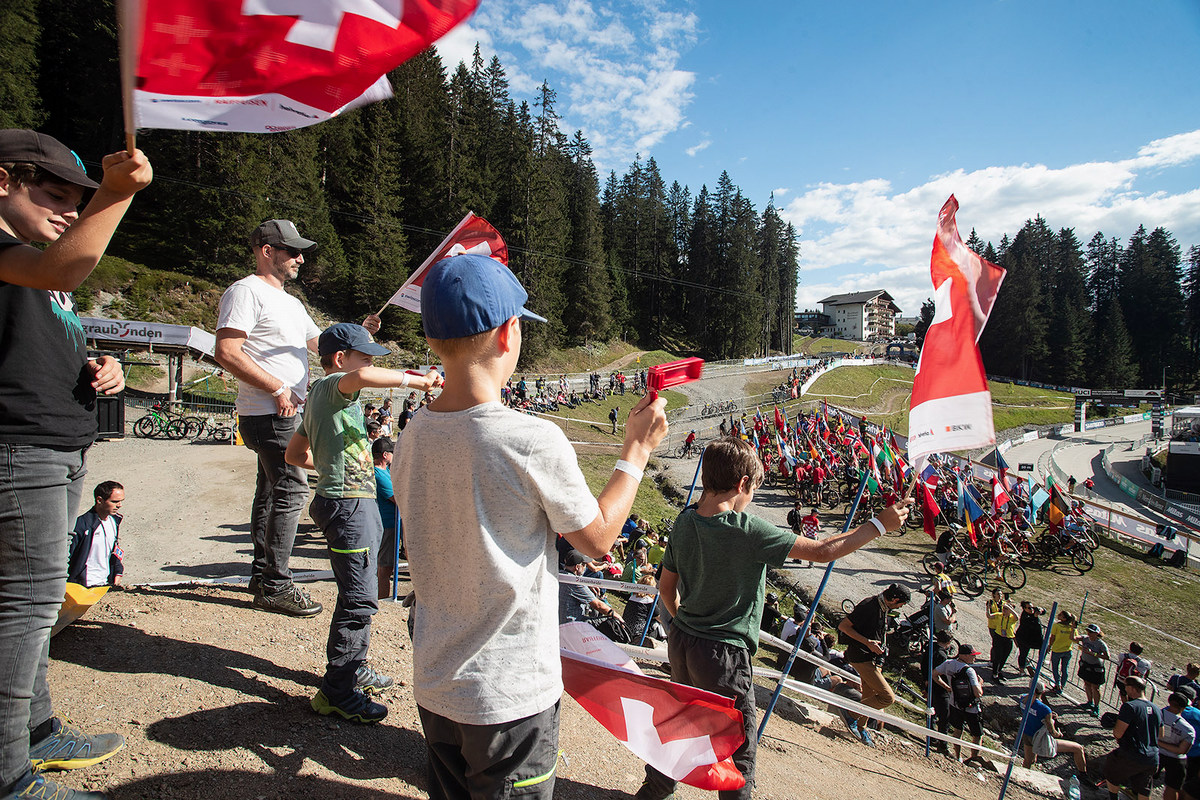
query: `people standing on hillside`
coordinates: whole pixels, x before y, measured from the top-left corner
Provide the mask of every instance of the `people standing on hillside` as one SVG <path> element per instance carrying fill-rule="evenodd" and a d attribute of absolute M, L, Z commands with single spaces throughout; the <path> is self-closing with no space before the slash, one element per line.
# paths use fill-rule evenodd
<path fill-rule="evenodd" d="M 51 796 L 65 800 L 103 800 L 103 793 L 69 790 L 34 773 L 34 767 L 68 769 L 96 764 L 125 747 L 118 734 L 89 736 L 54 717 L 46 678 L 49 636 L 66 591 L 68 535 L 77 512 L 86 472 L 85 453 L 97 436 L 96 396 L 118 394 L 125 385 L 120 363 L 112 357 L 88 358 L 84 333 L 70 294 L 93 272 L 135 194 L 152 182 L 152 166 L 140 150 L 105 155 L 100 185 L 89 179 L 78 156 L 56 139 L 30 130 L 0 129 L 0 355 L 0 595 L 0 787 L 0 796 Z M 88 190 L 95 190 L 83 212 L 77 210 Z"/>
<path fill-rule="evenodd" d="M 1159 757 L 1158 740 L 1162 732 L 1162 717 L 1158 708 L 1142 698 L 1145 684 L 1141 678 L 1129 676 L 1125 684 L 1128 698 L 1119 709 L 1117 721 L 1113 731 L 1118 746 L 1106 756 L 1104 773 L 1110 798 L 1116 798 L 1121 787 L 1125 787 L 1138 800 L 1149 800 L 1154 776 L 1158 769 Z"/>
<path fill-rule="evenodd" d="M 1021 674 L 1032 674 L 1032 668 L 1027 661 L 1030 651 L 1039 652 L 1044 639 L 1044 629 L 1040 618 L 1045 613 L 1045 609 L 1036 606 L 1028 600 L 1023 600 L 1021 604 L 1021 614 L 1014 640 L 1017 650 L 1017 666 Z"/>
<path fill-rule="evenodd" d="M 250 519 L 253 556 L 249 586 L 255 608 L 300 617 L 319 615 L 323 607 L 293 583 L 289 564 L 301 511 L 309 492 L 304 471 L 285 462 L 284 453 L 296 427 L 309 385 L 308 351 L 316 352 L 319 330 L 300 301 L 285 291 L 285 282 L 295 279 L 307 255 L 312 255 L 318 244 L 301 236 L 291 220 L 267 219 L 252 232 L 249 243 L 255 259 L 255 272 L 231 285 L 220 299 L 215 355 L 218 362 L 239 380 L 237 404 L 239 431 L 248 448 L 257 454 L 258 468 Z M 372 333 L 379 330 L 379 318 L 373 315 L 362 323 Z"/>
<path fill-rule="evenodd" d="M 971 735 L 975 744 L 982 740 L 981 709 L 980 699 L 983 695 L 983 683 L 973 665 L 981 652 L 969 644 L 964 643 L 959 646 L 956 657 L 947 660 L 934 669 L 933 681 L 948 693 L 950 702 L 949 715 L 949 729 L 954 735 L 966 739 Z M 978 756 L 978 750 L 971 749 L 965 762 L 973 762 Z M 954 750 L 955 758 L 962 762 L 961 745 L 955 743 Z"/>
<path fill-rule="evenodd" d="M 1054 680 L 1054 685 L 1046 694 L 1056 695 L 1061 693 L 1065 687 L 1069 676 L 1069 667 L 1077 624 L 1074 615 L 1066 611 L 1060 611 L 1056 622 L 1052 625 L 1049 651 L 1051 662 L 1051 669 Z"/>
<path fill-rule="evenodd" d="M 992 631 L 992 645 L 990 655 L 990 666 L 993 680 L 998 683 L 1004 682 L 1005 678 L 1003 670 L 1008 658 L 1012 651 L 1019 619 L 1019 615 L 1007 596 L 999 589 L 993 589 L 992 597 L 987 604 L 989 627 Z"/>
<path fill-rule="evenodd" d="M 1110 660 L 1109 650 L 1099 626 L 1093 623 L 1087 626 L 1085 635 L 1076 638 L 1081 650 L 1078 674 L 1084 685 L 1086 697 L 1083 709 L 1098 717 L 1101 700 L 1101 687 L 1105 679 L 1105 670 L 1103 662 Z"/>
<path fill-rule="evenodd" d="M 880 669 L 886 653 L 885 644 L 888 616 L 909 602 L 911 595 L 908 589 L 898 584 L 892 584 L 880 594 L 863 599 L 840 623 L 838 629 L 842 636 L 850 640 L 845 653 L 846 660 L 860 676 L 864 705 L 881 710 L 895 703 L 895 695 Z M 861 715 L 858 719 L 860 738 L 869 745 L 874 744 L 867 730 L 867 718 Z"/>
<path fill-rule="evenodd" d="M 1116 666 L 1113 685 L 1117 689 L 1122 701 L 1127 700 L 1127 694 L 1125 690 L 1127 679 L 1132 676 L 1146 680 L 1152 667 L 1152 662 L 1143 656 L 1144 649 L 1138 642 L 1133 641 L 1126 652 L 1121 653 L 1115 660 Z"/>

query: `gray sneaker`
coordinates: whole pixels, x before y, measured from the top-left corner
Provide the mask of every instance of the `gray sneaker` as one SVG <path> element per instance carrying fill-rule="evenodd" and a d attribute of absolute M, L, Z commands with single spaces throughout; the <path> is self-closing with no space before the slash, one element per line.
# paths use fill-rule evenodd
<path fill-rule="evenodd" d="M 363 664 L 356 672 L 356 689 L 368 695 L 379 695 L 395 686 L 395 680 L 391 677 L 379 674 L 367 664 Z"/>
<path fill-rule="evenodd" d="M 103 793 L 71 789 L 48 780 L 39 774 L 33 774 L 27 783 L 19 783 L 10 794 L 6 794 L 2 800 L 106 800 L 109 796 Z"/>
<path fill-rule="evenodd" d="M 313 600 L 306 592 L 293 584 L 289 587 L 275 594 L 269 595 L 255 595 L 253 602 L 254 607 L 263 610 L 295 617 L 311 617 L 321 613 L 323 609 L 322 605 Z"/>

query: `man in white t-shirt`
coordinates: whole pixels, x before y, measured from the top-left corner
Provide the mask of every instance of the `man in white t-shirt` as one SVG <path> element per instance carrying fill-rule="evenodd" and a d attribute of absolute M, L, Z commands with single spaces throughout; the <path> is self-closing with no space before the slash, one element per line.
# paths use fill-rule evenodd
<path fill-rule="evenodd" d="M 123 572 L 123 552 L 118 544 L 119 528 L 122 518 L 118 513 L 125 498 L 124 487 L 116 481 L 105 481 L 94 487 L 94 506 L 78 517 L 70 536 L 68 555 L 68 582 L 75 583 L 89 588 L 108 585 L 119 586 Z"/>
<path fill-rule="evenodd" d="M 285 463 L 284 452 L 298 424 L 297 416 L 305 400 L 309 382 L 308 351 L 316 352 L 320 331 L 300 301 L 284 290 L 284 282 L 296 278 L 306 254 L 312 255 L 317 243 L 300 236 L 294 223 L 287 220 L 266 220 L 252 234 L 249 241 L 256 260 L 256 272 L 232 284 L 221 297 L 215 354 L 219 363 L 240 380 L 236 406 L 241 437 L 258 458 L 258 473 L 251 515 L 251 532 L 254 551 L 250 583 L 255 608 L 301 617 L 318 615 L 323 607 L 293 583 L 289 563 L 301 511 L 309 495 L 305 471 Z M 379 318 L 373 315 L 362 323 L 372 333 L 379 330 Z"/>

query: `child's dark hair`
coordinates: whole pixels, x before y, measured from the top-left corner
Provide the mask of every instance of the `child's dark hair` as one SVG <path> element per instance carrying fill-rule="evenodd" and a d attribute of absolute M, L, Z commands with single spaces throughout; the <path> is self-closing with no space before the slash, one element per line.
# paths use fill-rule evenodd
<path fill-rule="evenodd" d="M 57 183 L 65 185 L 70 185 L 41 166 L 26 162 L 0 162 L 0 168 L 7 172 L 11 181 L 17 185 L 40 185 L 44 183 Z"/>
<path fill-rule="evenodd" d="M 742 477 L 750 477 L 752 487 L 756 488 L 762 484 L 764 477 L 763 467 L 753 447 L 745 440 L 729 438 L 716 440 L 708 446 L 704 454 L 702 470 L 702 482 L 705 491 L 721 493 L 736 489 Z"/>
<path fill-rule="evenodd" d="M 94 490 L 94 497 L 96 501 L 109 500 L 115 490 L 119 490 L 124 491 L 124 487 L 119 483 L 115 481 L 104 481 L 97 485 Z"/>

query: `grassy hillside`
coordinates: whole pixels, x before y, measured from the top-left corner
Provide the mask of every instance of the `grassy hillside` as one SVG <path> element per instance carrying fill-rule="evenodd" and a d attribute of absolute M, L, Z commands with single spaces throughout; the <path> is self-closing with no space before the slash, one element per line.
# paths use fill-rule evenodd
<path fill-rule="evenodd" d="M 854 353 L 870 348 L 862 343 L 852 341 L 822 337 L 814 337 L 794 335 L 793 340 L 793 352 L 799 354 L 805 354 L 817 356 L 832 352 L 841 352 Z"/>

